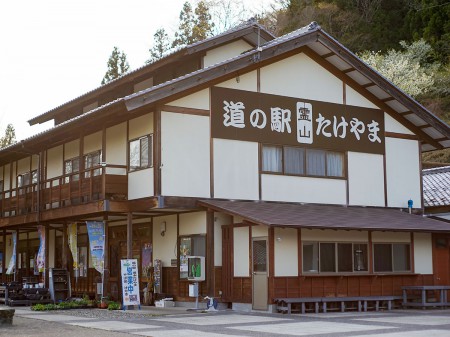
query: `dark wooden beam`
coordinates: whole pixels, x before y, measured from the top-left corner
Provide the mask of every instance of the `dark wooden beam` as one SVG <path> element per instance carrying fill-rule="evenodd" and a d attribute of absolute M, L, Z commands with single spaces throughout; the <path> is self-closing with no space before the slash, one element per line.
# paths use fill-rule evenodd
<path fill-rule="evenodd" d="M 207 211 L 206 218 L 206 278 L 206 287 L 207 295 L 211 297 L 215 296 L 215 286 L 214 288 L 215 283 L 214 256 L 214 211 Z"/>
<path fill-rule="evenodd" d="M 127 259 L 131 259 L 133 257 L 132 253 L 133 233 L 133 218 L 132 213 L 128 213 L 127 222 Z"/>

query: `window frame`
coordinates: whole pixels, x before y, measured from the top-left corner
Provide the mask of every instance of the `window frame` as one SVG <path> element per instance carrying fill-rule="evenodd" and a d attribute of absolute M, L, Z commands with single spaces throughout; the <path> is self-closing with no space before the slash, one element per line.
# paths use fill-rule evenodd
<path fill-rule="evenodd" d="M 413 263 L 412 254 L 413 254 L 411 242 L 373 242 L 372 245 L 372 255 L 373 273 L 378 274 L 396 274 L 413 273 Z M 379 271 L 375 270 L 375 258 L 376 260 L 375 251 L 375 245 L 391 245 L 391 261 L 392 271 Z M 409 269 L 405 270 L 395 270 L 395 260 L 394 245 L 405 245 L 409 246 L 409 252 L 407 255 L 408 259 L 407 264 L 409 265 Z"/>
<path fill-rule="evenodd" d="M 284 145 L 274 144 L 264 144 L 266 143 L 260 145 L 260 156 L 261 160 L 260 174 L 268 174 L 289 176 L 310 177 L 318 178 L 335 179 L 344 180 L 342 179 L 347 179 L 347 165 L 346 152 L 343 152 L 325 149 L 301 147 L 299 146 Z M 287 173 L 286 169 L 285 148 L 300 149 L 303 151 L 303 173 Z M 308 151 L 323 151 L 325 155 L 325 174 L 323 175 L 308 174 L 307 170 L 308 164 Z M 275 147 L 281 149 L 281 171 L 270 171 L 264 170 L 264 147 Z M 341 155 L 342 159 L 342 176 L 330 175 L 328 165 L 328 154 L 337 154 Z"/>
<path fill-rule="evenodd" d="M 147 134 L 142 136 L 131 139 L 128 142 L 128 172 L 133 172 L 153 167 L 153 134 Z M 133 167 L 131 165 L 131 143 L 135 142 L 139 140 L 139 166 Z M 148 139 L 148 164 L 146 165 L 142 165 L 142 143 L 140 142 L 144 139 Z"/>
<path fill-rule="evenodd" d="M 79 175 L 80 169 L 81 164 L 80 166 L 81 161 L 79 156 L 64 160 L 63 166 L 65 178 L 64 179 L 64 183 L 79 181 L 80 176 Z M 71 164 L 71 172 L 67 173 L 66 170 L 66 164 L 70 162 Z M 73 170 L 75 160 L 76 161 L 78 161 L 78 170 L 76 171 Z M 78 175 L 73 173 L 77 173 L 78 171 Z"/>
<path fill-rule="evenodd" d="M 91 177 L 90 173 L 92 168 L 93 176 L 97 176 L 101 175 L 101 171 L 100 169 L 102 161 L 102 150 L 97 150 L 83 155 L 83 162 L 84 178 L 89 178 Z M 92 165 L 91 167 L 87 167 L 87 160 L 90 158 L 95 158 L 93 157 L 98 156 L 98 165 Z M 93 164 L 94 161 L 91 159 Z"/>
<path fill-rule="evenodd" d="M 301 253 L 302 269 L 301 271 L 303 275 L 335 275 L 356 274 L 368 274 L 370 270 L 369 261 L 369 242 L 350 241 L 352 242 L 336 241 L 302 241 L 301 249 Z M 321 260 L 321 244 L 334 244 L 334 271 L 322 271 Z M 351 262 L 352 266 L 351 271 L 339 271 L 339 244 L 351 244 Z M 317 259 L 317 270 L 313 270 L 309 271 L 304 269 L 305 268 L 304 255 L 304 248 L 305 244 L 317 245 L 317 257 L 312 257 Z M 355 245 L 365 245 L 366 247 L 365 256 L 366 266 L 365 270 L 356 270 L 355 259 Z M 314 266 L 314 262 L 312 265 Z"/>

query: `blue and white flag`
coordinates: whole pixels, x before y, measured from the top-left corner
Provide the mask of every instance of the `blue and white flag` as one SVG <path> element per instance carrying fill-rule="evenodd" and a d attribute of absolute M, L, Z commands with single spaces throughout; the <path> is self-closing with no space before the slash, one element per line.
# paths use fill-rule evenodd
<path fill-rule="evenodd" d="M 103 274 L 104 266 L 104 248 L 105 244 L 104 223 L 97 221 L 86 221 L 89 239 L 91 256 L 93 265 L 95 269 L 99 272 Z"/>
<path fill-rule="evenodd" d="M 14 232 L 12 234 L 13 250 L 11 258 L 9 262 L 8 268 L 6 272 L 7 275 L 13 274 L 14 269 L 15 271 L 16 263 L 16 254 L 17 234 L 18 233 Z"/>

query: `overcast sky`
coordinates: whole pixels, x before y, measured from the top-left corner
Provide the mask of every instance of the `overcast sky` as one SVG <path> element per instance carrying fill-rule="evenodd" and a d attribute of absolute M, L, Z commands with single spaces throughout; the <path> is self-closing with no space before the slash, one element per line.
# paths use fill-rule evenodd
<path fill-rule="evenodd" d="M 9 122 L 15 126 L 17 140 L 26 138 L 53 125 L 36 126 L 30 127 L 27 120 L 46 112 L 99 86 L 106 71 L 106 63 L 114 46 L 125 52 L 132 70 L 142 66 L 149 57 L 149 50 L 153 42 L 153 35 L 158 28 L 163 27 L 172 35 L 178 25 L 178 19 L 184 0 L 42 0 L 24 0 L 20 1 L 4 1 L 0 7 L 0 63 L 2 70 L 0 76 L 0 135 Z M 272 0 L 243 0 L 250 16 L 266 5 L 276 2 Z"/>

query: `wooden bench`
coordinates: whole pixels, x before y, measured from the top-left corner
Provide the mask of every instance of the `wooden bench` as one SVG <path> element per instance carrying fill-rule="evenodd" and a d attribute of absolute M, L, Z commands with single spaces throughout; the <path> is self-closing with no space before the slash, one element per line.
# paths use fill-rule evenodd
<path fill-rule="evenodd" d="M 321 297 L 311 298 L 307 297 L 303 298 L 279 298 L 273 299 L 277 306 L 277 311 L 290 313 L 291 315 L 292 311 L 292 304 L 300 304 L 301 308 L 300 311 L 303 315 L 306 311 L 306 303 L 314 303 L 315 313 L 319 313 L 319 305 L 322 304 L 322 312 L 326 313 L 328 310 L 328 303 L 339 303 L 341 312 L 343 312 L 350 308 L 347 304 L 352 302 L 357 304 L 356 308 L 359 312 L 368 310 L 370 303 L 373 303 L 375 311 L 379 311 L 382 304 L 386 304 L 385 308 L 388 310 L 392 310 L 393 302 L 397 300 L 401 300 L 403 296 L 358 296 L 356 297 Z"/>
<path fill-rule="evenodd" d="M 315 313 L 319 313 L 319 303 L 321 303 L 322 299 L 323 298 L 310 298 L 306 297 L 304 298 L 278 298 L 274 299 L 274 301 L 277 305 L 277 310 L 282 312 L 286 312 L 289 314 L 293 313 L 292 312 L 292 304 L 301 304 L 301 312 L 303 315 L 306 311 L 306 303 L 314 303 Z"/>

